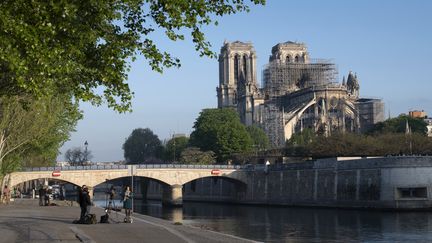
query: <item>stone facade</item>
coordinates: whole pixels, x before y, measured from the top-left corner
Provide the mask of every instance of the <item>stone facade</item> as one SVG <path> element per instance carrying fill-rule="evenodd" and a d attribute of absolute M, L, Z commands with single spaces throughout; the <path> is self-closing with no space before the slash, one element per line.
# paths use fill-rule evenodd
<path fill-rule="evenodd" d="M 335 64 L 326 60 L 315 60 L 310 58 L 306 45 L 302 43 L 290 42 L 280 43 L 274 46 L 268 63 L 263 70 L 263 85 L 259 88 L 256 72 L 256 54 L 252 44 L 237 41 L 230 43 L 225 41 L 219 56 L 219 86 L 217 87 L 218 107 L 231 107 L 237 110 L 243 123 L 247 125 L 256 124 L 264 129 L 274 147 L 283 146 L 292 135 L 306 128 L 312 129 L 318 133 L 328 135 L 335 131 L 361 132 L 366 130 L 375 123 L 384 120 L 384 105 L 381 99 L 365 99 L 359 98 L 359 91 L 360 87 L 357 75 L 350 72 L 345 82 L 345 76 L 341 84 L 337 82 L 337 69 Z"/>

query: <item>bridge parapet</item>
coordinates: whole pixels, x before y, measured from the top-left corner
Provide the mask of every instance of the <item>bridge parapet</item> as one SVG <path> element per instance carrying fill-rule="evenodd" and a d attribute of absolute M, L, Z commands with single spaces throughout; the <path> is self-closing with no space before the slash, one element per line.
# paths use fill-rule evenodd
<path fill-rule="evenodd" d="M 136 168 L 139 169 L 230 169 L 241 170 L 253 168 L 249 165 L 202 165 L 180 164 L 135 164 Z M 49 171 L 60 170 L 64 171 L 75 170 L 110 170 L 127 169 L 129 165 L 91 165 L 89 166 L 67 166 L 45 167 L 33 167 L 23 168 L 22 172 L 23 171 L 27 172 L 34 171 Z"/>

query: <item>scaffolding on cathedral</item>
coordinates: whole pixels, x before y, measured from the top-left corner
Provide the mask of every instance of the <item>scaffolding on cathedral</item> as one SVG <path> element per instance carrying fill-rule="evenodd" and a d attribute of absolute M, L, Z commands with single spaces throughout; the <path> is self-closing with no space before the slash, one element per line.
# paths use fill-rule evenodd
<path fill-rule="evenodd" d="M 285 142 L 284 131 L 283 122 L 284 124 L 283 117 L 283 112 L 279 110 L 280 108 L 274 103 L 270 103 L 265 105 L 264 110 L 264 115 L 263 117 L 265 122 L 263 124 L 263 128 L 266 133 L 268 136 L 272 148 L 276 148 L 284 146 Z"/>
<path fill-rule="evenodd" d="M 328 60 L 320 59 L 313 59 L 306 63 L 295 63 L 289 62 L 289 63 L 278 61 L 280 60 L 273 61 L 266 65 L 262 73 L 263 86 L 265 95 L 269 99 L 282 96 L 298 90 L 319 86 L 327 85 L 336 82 L 338 72 L 336 65 Z"/>
<path fill-rule="evenodd" d="M 284 96 L 291 94 L 294 92 L 326 86 L 335 86 L 338 73 L 336 65 L 328 60 L 318 59 L 313 59 L 306 63 L 302 63 L 282 62 L 278 60 L 273 61 L 266 65 L 262 73 L 263 89 L 266 100 L 270 103 L 266 105 L 263 125 L 266 124 L 264 129 L 268 135 L 273 147 L 280 147 L 285 145 L 284 122 L 285 112 L 290 112 L 289 104 L 282 104 Z M 301 103 L 309 102 L 312 98 L 313 93 L 307 93 L 302 95 L 303 99 L 307 99 Z M 288 110 L 282 110 L 287 105 Z"/>
<path fill-rule="evenodd" d="M 379 122 L 384 120 L 384 104 L 380 99 L 372 98 L 361 98 L 357 100 L 356 99 L 355 105 L 358 111 L 359 111 L 359 115 L 360 123 L 365 125 L 360 127 L 361 131 L 361 132 L 365 132 L 372 128 L 375 123 Z"/>

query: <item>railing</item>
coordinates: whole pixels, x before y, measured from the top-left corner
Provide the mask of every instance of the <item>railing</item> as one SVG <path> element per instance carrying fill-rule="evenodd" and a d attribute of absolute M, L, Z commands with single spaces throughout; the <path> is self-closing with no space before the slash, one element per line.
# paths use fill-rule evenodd
<path fill-rule="evenodd" d="M 253 170 L 260 165 L 200 165 L 178 164 L 136 164 L 136 169 L 197 169 L 225 169 L 248 170 Z M 58 170 L 62 171 L 81 170 L 106 170 L 123 169 L 127 169 L 129 165 L 92 165 L 88 166 L 66 166 L 44 167 L 34 167 L 24 168 L 21 170 L 25 172 L 38 171 L 54 171 Z"/>
<path fill-rule="evenodd" d="M 199 165 L 177 164 L 136 164 L 136 169 L 231 169 L 247 171 L 261 171 L 265 170 L 265 165 L 261 164 L 228 165 Z M 58 170 L 62 171 L 81 170 L 99 170 L 122 169 L 127 169 L 129 165 L 91 165 L 89 166 L 72 166 L 40 167 L 24 168 L 21 170 L 25 172 L 36 171 L 53 171 Z M 429 155 L 425 156 L 410 155 L 408 156 L 389 156 L 377 158 L 372 158 L 353 160 L 345 160 L 337 161 L 334 159 L 335 163 L 340 164 L 356 163 L 361 166 L 361 162 L 374 162 L 376 167 L 376 160 L 382 161 L 380 166 L 385 166 L 388 162 L 392 162 L 395 160 L 401 160 L 413 158 L 416 159 L 422 159 L 428 161 L 432 164 L 432 156 Z M 277 164 L 269 165 L 268 171 L 293 170 L 304 169 L 313 169 L 316 161 L 309 160 L 301 162 L 284 164 Z M 410 163 L 402 163 L 403 166 L 410 166 Z"/>

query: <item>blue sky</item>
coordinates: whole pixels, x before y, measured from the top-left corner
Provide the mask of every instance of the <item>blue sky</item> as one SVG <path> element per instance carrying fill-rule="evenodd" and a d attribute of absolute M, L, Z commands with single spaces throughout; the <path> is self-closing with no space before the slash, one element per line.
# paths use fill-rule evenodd
<path fill-rule="evenodd" d="M 214 51 L 218 53 L 224 41 L 252 41 L 257 53 L 259 70 L 267 63 L 272 47 L 278 43 L 289 41 L 305 42 L 312 58 L 332 59 L 339 67 L 339 81 L 351 70 L 357 73 L 360 81 L 360 96 L 365 97 L 375 97 L 384 99 L 387 115 L 395 116 L 415 109 L 424 110 L 432 116 L 432 97 L 430 93 L 432 89 L 432 1 L 422 0 L 405 1 L 399 0 L 364 1 L 308 0 L 297 1 L 285 0 L 268 0 L 266 6 L 253 6 L 250 13 L 243 13 L 218 19 L 219 26 L 204 27 L 208 40 L 212 43 Z M 168 51 L 182 60 L 181 69 L 166 69 L 163 74 L 152 72 L 142 57 L 133 63 L 128 82 L 135 93 L 132 113 L 119 114 L 103 106 L 95 108 L 88 104 L 82 104 L 81 108 L 84 112 L 84 119 L 79 122 L 76 130 L 62 148 L 57 160 L 64 160 L 63 153 L 69 148 L 81 146 L 87 141 L 94 157 L 92 161 L 114 161 L 123 160 L 122 145 L 134 128 L 149 128 L 155 132 L 161 140 L 170 138 L 174 133 L 191 133 L 193 124 L 202 108 L 213 108 L 217 106 L 216 89 L 218 82 L 218 64 L 216 59 L 200 58 L 189 41 L 170 42 L 161 36 L 155 36 L 160 48 Z"/>

